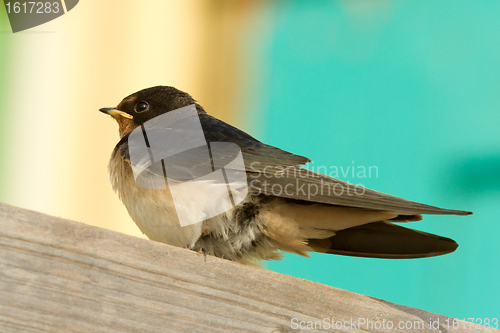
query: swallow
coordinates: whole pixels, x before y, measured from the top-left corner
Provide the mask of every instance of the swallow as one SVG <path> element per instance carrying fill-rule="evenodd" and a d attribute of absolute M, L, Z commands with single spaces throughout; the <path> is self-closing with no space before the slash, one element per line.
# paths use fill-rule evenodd
<path fill-rule="evenodd" d="M 433 214 L 470 215 L 469 211 L 451 210 L 414 202 L 354 185 L 301 167 L 312 160 L 263 143 L 243 131 L 209 115 L 189 94 L 169 86 L 157 86 L 139 91 L 124 98 L 116 107 L 99 109 L 117 120 L 120 139 L 112 152 L 108 168 L 113 189 L 118 195 L 134 222 L 149 239 L 234 261 L 251 264 L 264 260 L 280 260 L 284 251 L 306 256 L 311 252 L 315 252 L 362 257 L 397 259 L 431 257 L 453 252 L 459 246 L 454 240 L 401 226 L 397 223 L 422 221 L 422 214 Z M 132 132 L 154 118 L 190 105 L 194 105 L 207 143 L 226 142 L 236 144 L 241 150 L 246 174 L 249 185 L 245 199 L 227 211 L 198 223 L 185 226 L 180 226 L 170 189 L 148 189 L 137 185 L 131 165 L 129 139 Z M 185 197 L 191 206 L 198 204 L 196 190 L 187 188 Z M 178 176 L 179 186 L 182 186 L 182 177 Z M 314 187 L 316 193 L 306 193 Z M 200 203 L 200 210 L 208 209 Z M 168 127 L 164 131 L 176 130 Z"/>

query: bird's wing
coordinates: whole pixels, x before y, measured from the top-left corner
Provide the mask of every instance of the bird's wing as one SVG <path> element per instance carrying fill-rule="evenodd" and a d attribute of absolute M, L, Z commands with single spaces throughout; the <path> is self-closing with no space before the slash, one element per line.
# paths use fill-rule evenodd
<path fill-rule="evenodd" d="M 297 155 L 263 143 L 259 141 L 243 131 L 209 115 L 201 114 L 200 118 L 205 137 L 208 142 L 232 142 L 239 146 L 243 154 L 246 170 L 251 171 L 252 166 L 254 170 L 263 170 L 267 167 L 285 167 L 303 165 L 312 161 L 308 158 Z"/>
<path fill-rule="evenodd" d="M 468 215 L 472 212 L 445 209 L 410 201 L 355 185 L 300 167 L 311 160 L 262 143 L 244 132 L 209 115 L 199 115 L 207 142 L 221 142 L 225 141 L 235 143 L 241 148 L 248 180 L 250 193 L 261 194 L 311 202 L 316 202 L 335 205 L 397 212 L 401 215 L 430 214 L 443 214 Z"/>
<path fill-rule="evenodd" d="M 235 144 L 240 148 L 244 163 L 244 170 L 233 170 L 237 172 L 246 171 L 247 180 L 249 185 L 249 192 L 254 195 L 260 194 L 298 200 L 305 202 L 315 202 L 334 205 L 397 212 L 404 221 L 407 214 L 409 219 L 416 214 L 444 214 L 467 215 L 472 213 L 465 211 L 444 209 L 410 201 L 355 185 L 300 167 L 312 160 L 263 143 L 244 132 L 216 118 L 206 114 L 199 114 L 200 119 L 205 138 L 211 147 L 216 142 L 229 142 Z M 167 169 L 167 176 L 172 179 L 183 181 L 201 177 L 214 170 L 214 166 L 205 147 L 199 147 L 178 154 L 165 160 L 163 165 L 159 162 L 149 167 L 148 172 L 163 176 L 163 169 Z M 119 153 L 126 159 L 130 160 L 129 150 L 134 143 L 129 141 L 127 134 L 120 141 L 115 148 L 114 154 Z M 219 168 L 234 160 L 240 151 L 228 148 L 217 156 Z M 168 155 L 171 143 L 155 148 L 160 155 L 164 152 Z M 150 159 L 147 151 L 143 151 L 143 155 L 139 160 L 147 164 Z"/>
<path fill-rule="evenodd" d="M 273 168 L 296 166 L 310 162 L 310 159 L 290 153 L 262 143 L 244 132 L 226 123 L 206 114 L 199 115 L 205 139 L 208 144 L 173 154 L 172 152 L 179 144 L 175 142 L 148 142 L 147 145 L 152 149 L 146 149 L 146 144 L 142 138 L 130 140 L 130 134 L 125 135 L 116 146 L 113 155 L 118 153 L 125 159 L 131 161 L 137 170 L 142 170 L 147 168 L 149 173 L 162 176 L 164 167 L 168 178 L 180 181 L 190 180 L 204 176 L 217 168 L 225 166 L 233 161 L 241 151 L 243 158 L 244 166 L 232 166 L 240 169 L 234 171 L 262 171 Z M 155 137 L 155 131 L 173 130 L 170 128 L 148 129 L 148 137 Z M 161 161 L 157 158 L 152 158 L 151 152 L 158 157 L 169 156 Z M 233 144 L 222 146 L 216 144 L 228 142 Z M 135 131 L 142 129 L 138 127 Z M 219 148 L 216 153 L 215 148 Z"/>
<path fill-rule="evenodd" d="M 250 189 L 253 193 L 260 192 L 263 194 L 299 200 L 351 207 L 398 212 L 403 220 L 405 215 L 411 216 L 417 214 L 441 214 L 468 215 L 472 213 L 465 211 L 444 209 L 407 200 L 372 190 L 327 176 L 301 167 L 289 168 L 282 173 L 271 174 L 267 173 L 248 173 Z"/>

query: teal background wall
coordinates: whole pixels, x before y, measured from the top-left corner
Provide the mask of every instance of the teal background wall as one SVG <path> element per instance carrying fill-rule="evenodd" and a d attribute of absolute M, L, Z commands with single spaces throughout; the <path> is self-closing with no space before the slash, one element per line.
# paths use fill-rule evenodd
<path fill-rule="evenodd" d="M 455 317 L 491 318 L 500 316 L 500 248 L 498 244 L 500 227 L 500 16 L 500 1 L 281 1 L 266 8 L 272 24 L 268 45 L 257 53 L 264 61 L 266 70 L 251 95 L 256 104 L 265 108 L 253 111 L 261 116 L 261 124 L 254 129 L 263 141 L 312 158 L 315 166 L 378 166 L 378 177 L 362 178 L 349 176 L 340 178 L 407 199 L 444 207 L 475 211 L 473 217 L 428 216 L 411 227 L 453 238 L 461 245 L 455 253 L 435 258 L 404 260 L 367 259 L 317 254 L 308 259 L 289 254 L 282 262 L 270 262 L 267 267 L 272 270 L 395 302 Z"/>

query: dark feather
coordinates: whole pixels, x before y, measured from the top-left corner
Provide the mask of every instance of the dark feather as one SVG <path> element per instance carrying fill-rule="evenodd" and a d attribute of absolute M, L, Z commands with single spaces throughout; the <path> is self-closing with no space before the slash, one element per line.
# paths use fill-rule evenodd
<path fill-rule="evenodd" d="M 459 245 L 451 239 L 403 227 L 389 223 L 381 222 L 375 222 L 339 231 L 336 235 L 326 239 L 310 239 L 308 245 L 318 252 L 364 257 L 395 259 L 431 257 L 453 252 Z"/>
<path fill-rule="evenodd" d="M 300 167 L 312 160 L 263 143 L 244 132 L 222 121 L 207 114 L 199 114 L 206 141 L 211 142 L 231 142 L 237 144 L 241 149 L 251 193 L 255 195 L 266 195 L 327 204 L 397 212 L 409 216 L 406 220 L 417 219 L 410 217 L 419 214 L 443 214 L 468 215 L 472 212 L 446 209 L 414 202 L 358 186 Z M 174 164 L 189 171 L 177 172 L 169 176 L 183 181 L 188 177 L 196 178 L 205 175 L 211 167 L 210 160 L 196 148 L 183 153 L 182 157 L 177 155 Z M 114 154 L 119 152 L 125 159 L 129 159 L 128 148 L 128 135 L 125 135 L 115 147 Z M 234 151 L 224 156 L 222 162 L 228 163 L 234 159 Z M 160 167 L 156 173 L 163 175 Z M 165 149 L 168 150 L 168 143 L 165 143 Z M 174 170 L 176 165 L 171 165 Z"/>

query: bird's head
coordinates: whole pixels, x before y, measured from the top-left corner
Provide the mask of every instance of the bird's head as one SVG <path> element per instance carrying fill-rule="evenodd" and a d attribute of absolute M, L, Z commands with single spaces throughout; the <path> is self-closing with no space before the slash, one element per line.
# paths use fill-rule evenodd
<path fill-rule="evenodd" d="M 120 137 L 127 135 L 134 129 L 147 121 L 167 112 L 190 105 L 195 104 L 199 114 L 206 113 L 202 107 L 188 94 L 173 87 L 167 86 L 156 86 L 139 91 L 126 97 L 120 102 L 116 108 L 101 108 L 100 111 L 113 117 L 118 122 Z"/>

